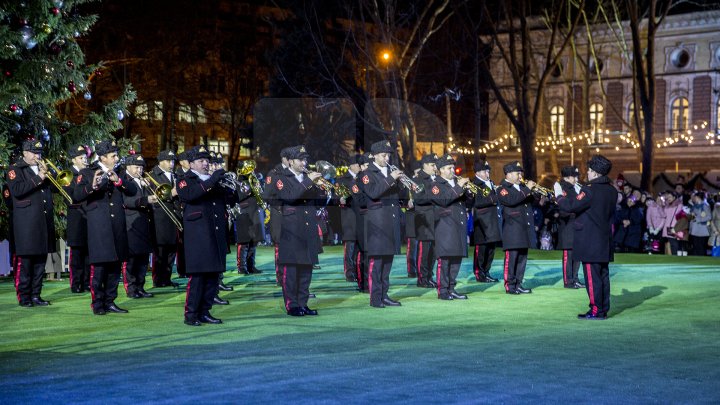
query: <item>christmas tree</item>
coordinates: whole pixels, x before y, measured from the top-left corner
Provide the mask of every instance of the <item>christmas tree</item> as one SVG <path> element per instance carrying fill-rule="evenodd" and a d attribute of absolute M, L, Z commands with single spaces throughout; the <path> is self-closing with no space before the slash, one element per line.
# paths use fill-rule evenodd
<path fill-rule="evenodd" d="M 87 33 L 98 17 L 94 15 L 83 15 L 84 5 L 98 0 L 0 0 L 0 186 L 5 185 L 7 167 L 21 156 L 20 147 L 25 139 L 41 140 L 44 145 L 43 157 L 62 169 L 68 162 L 64 152 L 73 145 L 80 144 L 92 146 L 98 141 L 112 138 L 114 132 L 121 128 L 129 106 L 135 99 L 135 94 L 129 86 L 117 99 L 99 105 L 91 91 L 93 80 L 102 75 L 103 69 L 102 63 L 86 66 L 83 52 L 77 40 Z M 64 235 L 66 202 L 61 196 L 55 195 L 55 222 L 58 235 Z M 6 239 L 8 234 L 8 210 L 3 201 L 0 211 L 0 239 Z M 133 140 L 119 141 L 121 149 L 130 149 Z"/>

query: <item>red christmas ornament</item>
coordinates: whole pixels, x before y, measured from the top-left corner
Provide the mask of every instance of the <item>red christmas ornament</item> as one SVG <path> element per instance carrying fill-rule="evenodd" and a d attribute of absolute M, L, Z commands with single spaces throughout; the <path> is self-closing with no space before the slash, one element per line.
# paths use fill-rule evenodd
<path fill-rule="evenodd" d="M 75 81 L 69 81 L 67 89 L 72 93 L 74 93 L 76 90 L 76 86 L 74 82 Z"/>
<path fill-rule="evenodd" d="M 9 110 L 12 112 L 16 112 L 18 108 L 18 105 L 16 104 L 10 104 L 9 106 Z"/>
<path fill-rule="evenodd" d="M 56 16 L 60 13 L 60 12 L 59 8 L 55 7 L 54 6 L 51 10 L 52 14 Z"/>
<path fill-rule="evenodd" d="M 7 69 L 4 73 L 4 74 L 6 77 L 10 77 L 12 76 L 12 72 L 8 70 Z"/>
<path fill-rule="evenodd" d="M 137 152 L 133 149 L 130 149 L 128 153 L 131 155 L 135 155 L 136 153 Z"/>
<path fill-rule="evenodd" d="M 74 62 L 72 60 L 68 60 L 66 63 L 67 67 L 71 69 L 73 69 L 75 66 Z"/>
<path fill-rule="evenodd" d="M 99 77 L 103 75 L 103 72 L 99 69 L 95 69 L 94 72 L 95 75 Z"/>

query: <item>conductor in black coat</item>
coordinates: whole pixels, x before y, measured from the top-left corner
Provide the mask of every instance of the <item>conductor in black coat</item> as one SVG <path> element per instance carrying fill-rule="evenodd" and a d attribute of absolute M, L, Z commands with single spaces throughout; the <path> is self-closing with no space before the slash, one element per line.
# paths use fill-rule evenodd
<path fill-rule="evenodd" d="M 438 262 L 437 271 L 437 286 L 438 298 L 442 300 L 465 300 L 467 296 L 456 291 L 457 277 L 463 257 L 467 257 L 467 216 L 466 199 L 472 196 L 463 188 L 470 180 L 466 178 L 455 178 L 455 162 L 451 155 L 446 154 L 439 158 L 436 164 L 440 175 L 436 177 L 429 191 L 434 207 L 434 234 L 440 236 L 435 239 L 435 253 Z"/>
<path fill-rule="evenodd" d="M 514 161 L 503 166 L 505 178 L 502 182 L 498 192 L 499 201 L 503 208 L 502 212 L 503 218 L 502 241 L 505 252 L 504 271 L 504 286 L 507 294 L 519 294 L 532 293 L 531 289 L 527 289 L 522 286 L 527 260 L 528 250 L 531 246 L 532 236 L 534 232 L 532 204 L 534 198 L 530 188 L 535 187 L 535 182 L 527 181 L 527 186 L 520 184 L 523 170 L 519 162 Z"/>
<path fill-rule="evenodd" d="M 177 286 L 171 280 L 173 266 L 178 250 L 179 231 L 172 219 L 158 203 L 154 201 L 152 208 L 154 235 L 155 244 L 153 253 L 152 276 L 154 287 L 172 287 Z M 172 150 L 163 150 L 157 155 L 158 164 L 147 174 L 160 185 L 166 184 L 171 187 L 170 201 L 162 201 L 173 215 L 179 214 L 179 200 L 176 187 L 176 175 L 174 171 L 175 161 L 177 156 Z"/>
<path fill-rule="evenodd" d="M 472 240 L 475 247 L 473 261 L 473 272 L 477 281 L 490 283 L 497 282 L 496 278 L 492 277 L 489 272 L 494 258 L 496 247 L 502 239 L 500 229 L 500 212 L 497 193 L 494 184 L 490 178 L 490 164 L 486 161 L 476 162 L 474 166 L 475 174 L 472 181 L 482 192 L 478 192 L 473 200 L 473 233 Z"/>
<path fill-rule="evenodd" d="M 183 218 L 185 261 L 188 280 L 186 289 L 185 324 L 192 326 L 199 326 L 203 323 L 218 324 L 223 322 L 209 314 L 218 291 L 219 278 L 226 268 L 227 240 L 226 233 L 227 215 L 225 206 L 226 191 L 217 184 L 224 176 L 225 170 L 221 168 L 214 171 L 212 175 L 208 175 L 210 154 L 205 146 L 199 145 L 187 152 L 190 169 L 177 184 L 177 191 L 181 201 L 184 205 Z"/>
<path fill-rule="evenodd" d="M 114 170 L 119 160 L 118 149 L 115 141 L 102 141 L 96 145 L 96 153 L 99 159 L 94 165 L 81 171 L 77 179 L 73 199 L 82 203 L 87 219 L 89 256 L 91 267 L 92 310 L 97 315 L 103 315 L 107 312 L 124 313 L 128 311 L 118 307 L 115 303 L 122 262 L 126 261 L 129 255 L 123 195 L 134 195 L 137 191 L 137 185 L 125 175 L 119 174 Z"/>
<path fill-rule="evenodd" d="M 19 305 L 26 307 L 50 305 L 41 296 L 47 255 L 56 251 L 52 188 L 48 177 L 47 167 L 41 163 L 42 142 L 34 140 L 26 140 L 22 145 L 23 157 L 8 168 L 7 182 L 12 200 L 12 223 L 18 267 L 15 274 L 15 284 Z"/>
<path fill-rule="evenodd" d="M 563 250 L 562 265 L 564 287 L 574 289 L 586 287 L 579 280 L 578 273 L 580 262 L 575 259 L 573 255 L 574 223 L 576 214 L 560 210 L 558 220 L 558 239 L 557 248 Z M 577 166 L 567 166 L 562 168 L 561 173 L 562 179 L 555 185 L 554 189 L 556 197 L 565 194 L 573 199 L 578 193 L 580 189 L 579 180 L 579 172 Z"/>
<path fill-rule="evenodd" d="M 312 277 L 313 265 L 318 262 L 318 255 L 321 240 L 316 236 L 318 227 L 314 206 L 318 200 L 326 200 L 326 193 L 317 186 L 315 182 L 322 175 L 317 172 L 306 172 L 308 154 L 303 146 L 296 146 L 288 152 L 288 168 L 274 179 L 277 198 L 281 204 L 281 222 L 282 230 L 278 245 L 278 263 L 282 270 L 282 279 L 284 303 L 287 314 L 293 316 L 318 315 L 317 311 L 308 307 L 309 289 Z"/>
<path fill-rule="evenodd" d="M 70 278 L 71 291 L 74 293 L 80 293 L 86 291 L 90 291 L 90 265 L 88 253 L 87 236 L 87 221 L 81 204 L 73 200 L 73 204 L 69 204 L 67 213 L 66 241 L 69 248 L 69 256 L 68 263 Z M 68 156 L 71 160 L 72 165 L 69 168 L 73 174 L 73 181 L 67 186 L 63 187 L 69 196 L 73 196 L 78 177 L 81 170 L 87 168 L 87 151 L 84 145 L 76 145 L 68 150 Z"/>
<path fill-rule="evenodd" d="M 382 309 L 386 306 L 400 306 L 400 302 L 393 300 L 388 296 L 389 284 L 389 277 L 392 266 L 393 256 L 400 253 L 400 203 L 399 199 L 400 185 L 398 180 L 403 174 L 401 170 L 391 171 L 388 165 L 390 154 L 395 151 L 388 140 L 374 143 L 371 147 L 371 152 L 374 160 L 363 173 L 359 185 L 367 200 L 367 211 L 364 217 L 364 228 L 365 232 L 363 243 L 367 251 L 368 261 L 368 282 L 370 293 L 370 306 Z"/>
<path fill-rule="evenodd" d="M 126 293 L 129 298 L 148 298 L 154 295 L 145 291 L 145 281 L 150 255 L 153 251 L 154 233 L 152 227 L 152 204 L 156 202 L 157 198 L 150 189 L 151 185 L 142 177 L 145 165 L 145 160 L 141 155 L 135 154 L 127 157 L 125 162 L 127 177 L 134 182 L 137 188 L 136 194 L 130 195 L 123 195 L 126 219 L 126 226 L 128 237 L 129 257 L 123 264 L 124 285 Z"/>
<path fill-rule="evenodd" d="M 418 241 L 417 254 L 417 264 L 418 274 L 416 286 L 423 288 L 436 288 L 437 285 L 432 276 L 436 255 L 434 251 L 435 231 L 435 210 L 431 197 L 427 192 L 432 186 L 437 177 L 437 168 L 436 163 L 439 157 L 435 154 L 427 154 L 422 157 L 420 161 L 421 165 L 421 170 L 413 180 L 417 183 L 423 185 L 425 192 L 420 195 L 414 195 L 415 217 L 414 221 L 415 227 L 415 236 Z"/>
<path fill-rule="evenodd" d="M 586 288 L 589 298 L 589 310 L 585 313 L 579 314 L 578 319 L 597 320 L 602 320 L 607 318 L 610 306 L 610 293 L 609 262 L 614 261 L 614 253 L 611 226 L 614 217 L 617 198 L 617 192 L 607 175 L 612 167 L 611 161 L 601 155 L 594 155 L 588 162 L 588 184 L 582 186 L 579 193 L 573 199 L 562 195 L 557 201 L 562 210 L 576 214 L 574 226 L 574 241 L 583 241 L 573 245 L 573 252 L 576 260 L 582 261 L 586 282 Z"/>

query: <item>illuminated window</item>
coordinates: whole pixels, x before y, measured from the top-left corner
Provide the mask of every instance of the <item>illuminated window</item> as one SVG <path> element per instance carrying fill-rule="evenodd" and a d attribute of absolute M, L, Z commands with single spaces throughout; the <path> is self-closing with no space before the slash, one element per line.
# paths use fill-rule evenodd
<path fill-rule="evenodd" d="M 602 131 L 603 123 L 604 125 L 604 112 L 603 114 L 604 109 L 602 105 L 598 103 L 595 103 L 590 106 L 589 112 L 590 110 L 590 123 L 592 132 L 595 133 Z"/>
<path fill-rule="evenodd" d="M 181 122 L 189 122 L 187 123 L 193 122 L 192 118 L 192 114 L 191 107 L 187 105 L 183 104 L 179 104 L 178 109 L 178 121 Z"/>
<path fill-rule="evenodd" d="M 672 134 L 676 134 L 680 132 L 686 131 L 688 128 L 689 106 L 688 99 L 683 97 L 679 97 L 672 101 L 671 110 L 671 130 Z"/>
<path fill-rule="evenodd" d="M 204 108 L 203 109 L 202 105 L 198 105 L 196 106 L 197 110 L 197 122 L 200 123 L 207 123 L 207 120 Z"/>
<path fill-rule="evenodd" d="M 550 121 L 552 134 L 554 139 L 562 140 L 564 138 L 565 112 L 563 106 L 552 106 L 550 113 Z"/>
<path fill-rule="evenodd" d="M 159 101 L 154 101 L 153 104 L 153 120 L 160 121 L 163 119 L 163 102 Z"/>
<path fill-rule="evenodd" d="M 134 114 L 135 118 L 141 120 L 148 120 L 149 118 L 149 109 L 147 104 L 139 104 L 135 106 Z"/>
<path fill-rule="evenodd" d="M 224 140 L 213 139 L 208 139 L 207 147 L 211 150 L 217 152 L 221 152 L 219 153 L 223 154 L 226 158 L 229 153 L 229 142 Z"/>

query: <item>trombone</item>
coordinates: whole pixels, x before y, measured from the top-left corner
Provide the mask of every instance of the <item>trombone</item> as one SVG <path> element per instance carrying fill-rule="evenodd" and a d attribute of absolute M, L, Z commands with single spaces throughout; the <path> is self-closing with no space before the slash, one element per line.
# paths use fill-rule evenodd
<path fill-rule="evenodd" d="M 71 204 L 73 204 L 73 200 L 70 196 L 63 188 L 69 185 L 72 181 L 73 175 L 70 170 L 60 170 L 50 161 L 46 159 L 38 159 L 38 164 L 42 166 L 46 169 L 52 169 L 56 174 L 54 178 L 51 173 L 48 172 L 47 177 L 50 182 L 57 188 L 59 193 Z"/>
<path fill-rule="evenodd" d="M 172 187 L 168 184 L 160 184 L 148 174 L 144 172 L 141 184 L 142 183 L 148 190 L 150 190 L 157 199 L 157 203 L 181 233 L 183 230 L 183 225 L 174 213 L 163 201 L 164 199 L 169 201 L 172 197 Z M 156 188 L 150 187 L 151 182 Z"/>
<path fill-rule="evenodd" d="M 318 186 L 327 192 L 333 192 L 338 196 L 342 198 L 347 198 L 351 196 L 350 190 L 349 190 L 343 185 L 339 183 L 334 184 L 327 179 L 330 178 L 335 178 L 337 175 L 338 169 L 327 161 L 319 160 L 313 165 L 308 165 L 309 168 L 317 171 L 322 175 L 315 180 L 315 182 Z M 308 169 L 307 168 L 302 171 L 308 173 Z"/>

